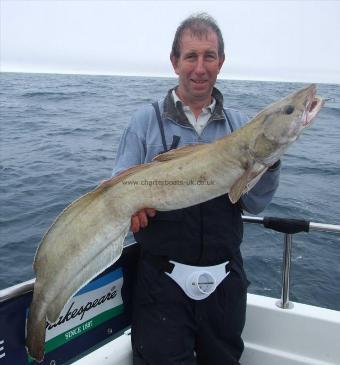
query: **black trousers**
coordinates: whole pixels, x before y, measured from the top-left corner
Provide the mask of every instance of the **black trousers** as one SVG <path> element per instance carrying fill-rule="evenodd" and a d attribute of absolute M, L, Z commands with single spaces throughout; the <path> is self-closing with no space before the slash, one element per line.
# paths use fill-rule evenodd
<path fill-rule="evenodd" d="M 190 299 L 172 279 L 148 262 L 142 259 L 139 264 L 137 282 L 135 290 L 134 307 L 131 333 L 134 365 L 237 365 L 244 348 L 241 334 L 245 323 L 246 297 L 248 282 L 242 269 L 233 268 L 228 276 L 207 299 L 196 301 Z"/>

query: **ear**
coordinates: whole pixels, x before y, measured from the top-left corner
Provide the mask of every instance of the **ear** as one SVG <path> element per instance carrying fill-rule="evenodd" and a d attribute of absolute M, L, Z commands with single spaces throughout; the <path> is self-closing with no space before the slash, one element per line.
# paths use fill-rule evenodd
<path fill-rule="evenodd" d="M 225 54 L 222 55 L 224 56 L 219 57 L 219 72 L 222 67 L 225 60 Z"/>
<path fill-rule="evenodd" d="M 174 70 L 177 75 L 179 74 L 178 67 L 178 61 L 179 61 L 177 57 L 173 55 L 170 55 L 170 59 Z"/>

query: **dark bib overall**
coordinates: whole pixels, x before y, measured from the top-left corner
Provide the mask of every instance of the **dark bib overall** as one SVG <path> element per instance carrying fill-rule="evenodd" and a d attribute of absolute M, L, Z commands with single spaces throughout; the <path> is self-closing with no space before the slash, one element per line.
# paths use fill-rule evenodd
<path fill-rule="evenodd" d="M 195 365 L 227 365 L 237 364 L 243 350 L 241 335 L 244 326 L 245 316 L 247 280 L 243 270 L 242 260 L 239 248 L 242 240 L 243 228 L 240 205 L 230 203 L 227 194 L 188 208 L 165 212 L 157 212 L 154 218 L 149 218 L 149 225 L 135 234 L 135 238 L 142 248 L 142 255 L 139 265 L 134 304 L 134 312 L 132 326 L 132 338 L 134 365 Z M 201 266 L 215 265 L 231 260 L 231 273 L 207 299 L 197 301 L 190 299 L 183 291 L 159 266 L 154 264 L 150 257 L 172 260 L 190 265 Z M 166 146 L 163 127 L 158 107 L 154 105 L 157 115 L 165 152 Z M 174 135 L 172 148 L 177 148 L 174 142 L 180 138 Z"/>

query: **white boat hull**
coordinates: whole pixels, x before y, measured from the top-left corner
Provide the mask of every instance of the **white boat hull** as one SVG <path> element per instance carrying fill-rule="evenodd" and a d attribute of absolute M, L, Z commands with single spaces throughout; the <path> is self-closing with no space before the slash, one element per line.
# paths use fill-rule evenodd
<path fill-rule="evenodd" d="M 276 299 L 252 294 L 248 294 L 247 319 L 243 335 L 245 343 L 245 350 L 241 360 L 241 365 L 340 365 L 340 312 L 298 303 L 293 303 L 293 309 L 281 309 L 276 306 Z M 74 365 L 91 365 L 97 363 L 105 365 L 132 365 L 132 358 L 130 336 L 128 332 L 72 364 Z"/>

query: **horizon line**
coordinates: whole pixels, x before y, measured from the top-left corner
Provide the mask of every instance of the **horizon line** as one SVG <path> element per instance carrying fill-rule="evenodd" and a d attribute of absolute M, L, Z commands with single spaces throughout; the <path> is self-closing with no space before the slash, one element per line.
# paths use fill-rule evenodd
<path fill-rule="evenodd" d="M 109 73 L 101 72 L 88 72 L 82 71 L 78 72 L 74 71 L 64 71 L 50 70 L 46 71 L 18 70 L 0 70 L 0 74 L 3 73 L 14 73 L 52 75 L 58 75 L 91 76 L 112 76 L 135 77 L 142 77 L 161 78 L 178 79 L 177 76 L 163 73 L 155 74 L 148 73 L 120 72 L 107 72 Z M 238 75 L 236 76 L 234 75 L 224 76 L 220 74 L 217 81 L 221 80 L 240 81 L 278 82 L 287 83 L 308 83 L 327 84 L 340 85 L 340 82 L 312 81 L 301 80 L 293 79 L 288 79 L 264 77 L 247 77 Z"/>

